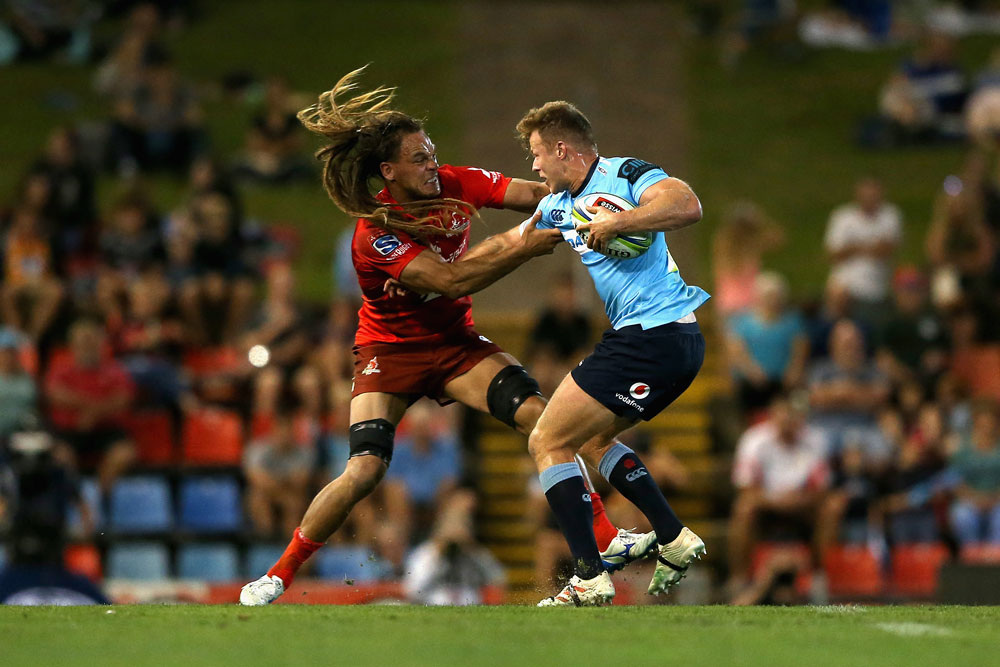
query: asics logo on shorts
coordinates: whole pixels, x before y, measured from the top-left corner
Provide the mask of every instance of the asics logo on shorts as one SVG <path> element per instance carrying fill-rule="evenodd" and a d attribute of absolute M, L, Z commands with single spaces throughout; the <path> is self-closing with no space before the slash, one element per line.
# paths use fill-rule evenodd
<path fill-rule="evenodd" d="M 589 493 L 585 493 L 583 494 L 582 495 L 582 501 L 590 503 L 591 501 L 591 496 Z"/>
<path fill-rule="evenodd" d="M 650 392 L 650 386 L 643 382 L 637 382 L 630 387 L 630 394 L 633 398 L 641 400 L 647 397 Z"/>

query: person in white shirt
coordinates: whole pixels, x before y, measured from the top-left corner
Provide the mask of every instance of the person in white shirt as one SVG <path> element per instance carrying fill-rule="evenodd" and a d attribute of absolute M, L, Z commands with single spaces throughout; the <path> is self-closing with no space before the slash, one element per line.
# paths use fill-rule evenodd
<path fill-rule="evenodd" d="M 830 280 L 845 286 L 853 300 L 859 317 L 865 320 L 876 318 L 888 303 L 893 257 L 902 240 L 902 224 L 900 211 L 896 205 L 886 202 L 881 181 L 870 177 L 857 181 L 853 202 L 838 207 L 832 212 L 826 231 L 824 243 L 832 267 Z"/>
<path fill-rule="evenodd" d="M 765 520 L 788 522 L 811 529 L 829 485 L 829 470 L 826 441 L 819 431 L 807 425 L 805 418 L 805 402 L 782 394 L 771 403 L 769 419 L 747 430 L 738 442 L 733 473 L 733 482 L 737 492 L 730 519 L 729 536 L 730 573 L 734 587 L 746 582 L 749 574 L 751 553 L 759 531 L 759 524 Z"/>

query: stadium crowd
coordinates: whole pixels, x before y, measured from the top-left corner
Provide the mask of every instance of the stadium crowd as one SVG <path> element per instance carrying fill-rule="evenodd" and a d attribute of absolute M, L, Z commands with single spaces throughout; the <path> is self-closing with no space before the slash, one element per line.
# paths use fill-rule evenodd
<path fill-rule="evenodd" d="M 725 323 L 727 352 L 736 395 L 748 427 L 736 447 L 732 478 L 736 493 L 729 525 L 730 586 L 735 595 L 747 588 L 759 539 L 810 543 L 813 566 L 827 562 L 831 549 L 846 543 L 866 544 L 873 553 L 887 555 L 895 545 L 934 544 L 970 560 L 1000 558 L 1000 331 L 996 327 L 1000 296 L 1000 163 L 995 142 L 972 143 L 961 175 L 943 175 L 924 242 L 925 260 L 919 265 L 900 265 L 895 259 L 906 227 L 899 208 L 889 201 L 878 178 L 864 177 L 857 182 L 853 199 L 831 212 L 822 247 L 831 267 L 823 297 L 814 303 L 791 304 L 787 282 L 780 274 L 763 269 L 765 254 L 777 251 L 783 241 L 781 226 L 748 201 L 735 205 L 715 238 L 716 306 Z"/>

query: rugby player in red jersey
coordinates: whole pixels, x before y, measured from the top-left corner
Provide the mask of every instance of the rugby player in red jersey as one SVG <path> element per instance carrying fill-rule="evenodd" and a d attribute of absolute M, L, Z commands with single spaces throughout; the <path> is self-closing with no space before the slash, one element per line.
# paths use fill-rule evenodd
<path fill-rule="evenodd" d="M 481 206 L 531 212 L 548 190 L 545 184 L 510 178 L 484 169 L 438 165 L 435 147 L 417 119 L 388 108 L 393 89 L 379 88 L 340 103 L 336 97 L 354 88 L 360 70 L 351 73 L 298 116 L 305 126 L 330 141 L 316 156 L 324 162 L 323 185 L 339 208 L 357 218 L 351 253 L 363 295 L 355 347 L 355 376 L 350 412 L 350 457 L 344 472 L 316 495 L 282 557 L 263 577 L 242 587 L 240 604 L 256 606 L 273 602 L 290 586 L 297 570 L 342 524 L 355 504 L 374 490 L 391 461 L 395 428 L 410 405 L 423 395 L 445 402 L 457 401 L 492 415 L 524 434 L 530 433 L 546 405 L 537 383 L 513 357 L 474 330 L 469 295 L 488 286 L 533 257 L 550 253 L 563 238 L 558 230 L 538 230 L 533 223 L 509 231 L 503 240 L 493 237 L 468 250 L 470 220 Z M 655 535 L 619 531 L 608 521 L 598 498 L 593 523 L 614 568 L 648 554 L 655 543 Z M 383 189 L 373 196 L 369 183 L 382 183 Z"/>

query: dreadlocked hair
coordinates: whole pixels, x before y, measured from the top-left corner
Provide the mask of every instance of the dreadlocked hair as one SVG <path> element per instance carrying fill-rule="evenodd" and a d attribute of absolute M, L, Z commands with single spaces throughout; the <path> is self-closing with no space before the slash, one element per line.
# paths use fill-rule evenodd
<path fill-rule="evenodd" d="M 400 230 L 412 235 L 423 236 L 460 234 L 469 226 L 469 218 L 479 217 L 475 207 L 459 199 L 441 198 L 387 205 L 377 200 L 373 193 L 380 190 L 381 163 L 397 158 L 403 136 L 423 130 L 420 121 L 402 112 L 388 108 L 396 89 L 382 86 L 340 102 L 338 97 L 357 88 L 357 81 L 365 66 L 343 76 L 332 89 L 321 94 L 316 103 L 298 112 L 297 117 L 306 129 L 327 138 L 330 142 L 316 152 L 316 158 L 324 163 L 322 178 L 325 190 L 336 205 L 349 216 L 366 219 L 383 228 Z M 452 220 L 465 220 L 453 227 Z"/>

